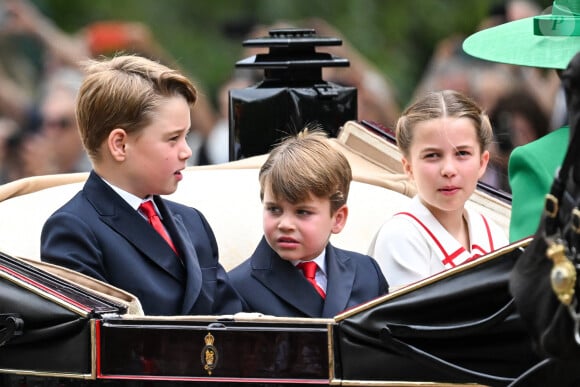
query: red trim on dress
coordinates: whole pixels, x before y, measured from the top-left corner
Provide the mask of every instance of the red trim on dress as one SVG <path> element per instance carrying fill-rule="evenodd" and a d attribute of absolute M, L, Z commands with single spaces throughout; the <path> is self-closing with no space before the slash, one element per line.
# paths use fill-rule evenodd
<path fill-rule="evenodd" d="M 452 261 L 466 251 L 465 247 L 461 247 L 451 254 L 448 254 L 441 243 L 425 224 L 414 215 L 408 212 L 399 212 L 394 215 L 404 215 L 408 216 L 417 222 L 427 233 L 439 248 L 444 256 L 442 263 L 445 265 L 450 265 L 453 267 L 458 266 Z M 482 247 L 476 244 L 471 245 L 472 252 L 478 249 L 481 253 L 474 253 L 464 262 L 470 262 L 488 253 Z M 485 217 L 481 214 L 486 230 L 490 248 L 490 252 L 494 250 L 491 232 L 489 225 Z"/>

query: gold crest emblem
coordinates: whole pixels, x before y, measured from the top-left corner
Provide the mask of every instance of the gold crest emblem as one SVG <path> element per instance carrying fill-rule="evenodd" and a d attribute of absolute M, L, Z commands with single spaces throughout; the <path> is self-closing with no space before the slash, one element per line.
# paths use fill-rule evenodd
<path fill-rule="evenodd" d="M 218 355 L 217 348 L 213 344 L 215 339 L 213 335 L 208 332 L 204 339 L 205 345 L 201 352 L 201 361 L 204 369 L 210 376 L 216 367 L 218 362 Z"/>

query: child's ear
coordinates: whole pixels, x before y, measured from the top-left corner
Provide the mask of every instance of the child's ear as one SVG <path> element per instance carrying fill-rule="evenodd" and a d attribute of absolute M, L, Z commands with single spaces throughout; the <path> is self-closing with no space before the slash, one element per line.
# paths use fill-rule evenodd
<path fill-rule="evenodd" d="M 413 177 L 413 171 L 411 163 L 408 161 L 406 157 L 402 157 L 401 160 L 404 172 L 405 172 L 410 179 L 414 178 Z"/>
<path fill-rule="evenodd" d="M 344 227 L 345 226 L 348 215 L 348 209 L 347 204 L 343 205 L 337 210 L 333 216 L 333 226 L 331 230 L 332 234 L 337 234 L 341 232 Z"/>
<path fill-rule="evenodd" d="M 107 141 L 107 145 L 110 152 L 113 158 L 117 161 L 121 162 L 125 160 L 126 156 L 126 148 L 127 134 L 124 129 L 118 128 L 114 128 L 109 134 Z"/>
<path fill-rule="evenodd" d="M 486 170 L 486 168 L 489 162 L 490 156 L 490 152 L 487 150 L 485 150 L 482 154 L 480 159 L 480 163 L 479 174 L 478 178 L 481 178 L 484 174 Z"/>

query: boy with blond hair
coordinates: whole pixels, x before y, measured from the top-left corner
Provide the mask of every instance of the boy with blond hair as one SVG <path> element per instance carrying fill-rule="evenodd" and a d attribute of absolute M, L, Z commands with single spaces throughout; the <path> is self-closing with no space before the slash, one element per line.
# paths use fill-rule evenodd
<path fill-rule="evenodd" d="M 333 247 L 329 240 L 331 235 L 341 232 L 346 222 L 348 214 L 347 200 L 352 174 L 350 166 L 345 156 L 331 145 L 323 132 L 305 130 L 296 136 L 286 139 L 273 150 L 259 172 L 260 194 L 263 205 L 263 220 L 264 236 L 250 258 L 229 272 L 232 283 L 247 303 L 250 311 L 271 315 L 291 317 L 332 317 L 344 310 L 387 293 L 388 285 L 377 263 L 369 256 Z"/>
<path fill-rule="evenodd" d="M 226 272 L 218 261 L 217 243 L 212 230 L 202 213 L 195 209 L 164 199 L 160 196 L 174 193 L 183 177 L 182 171 L 192 153 L 185 139 L 191 127 L 190 113 L 197 97 L 196 89 L 184 75 L 159 63 L 137 56 L 120 56 L 100 61 L 88 61 L 85 69 L 87 75 L 81 87 L 77 101 L 77 120 L 83 144 L 94 166 L 82 190 L 48 219 L 41 233 L 41 256 L 43 261 L 65 266 L 130 292 L 140 299 L 145 314 L 154 315 L 211 314 L 231 314 L 242 310 L 242 301 L 230 284 Z"/>

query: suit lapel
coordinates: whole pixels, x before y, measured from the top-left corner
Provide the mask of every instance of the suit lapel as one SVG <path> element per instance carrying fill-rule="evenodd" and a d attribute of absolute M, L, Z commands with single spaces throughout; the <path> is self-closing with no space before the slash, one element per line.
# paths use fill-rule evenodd
<path fill-rule="evenodd" d="M 171 248 L 157 232 L 148 223 L 143 217 L 115 192 L 98 176 L 92 171 L 85 185 L 84 190 L 88 200 L 99 214 L 101 220 L 123 237 L 150 260 L 179 281 L 183 281 L 183 269 Z"/>
<path fill-rule="evenodd" d="M 174 242 L 178 250 L 182 254 L 181 258 L 185 267 L 186 273 L 186 287 L 184 296 L 182 314 L 188 314 L 196 302 L 201 291 L 203 282 L 202 273 L 200 266 L 198 257 L 193 243 L 180 215 L 171 213 L 163 206 L 165 211 L 162 216 L 167 217 L 167 227 L 170 232 Z"/>
<path fill-rule="evenodd" d="M 355 265 L 351 258 L 339 251 L 329 244 L 326 250 L 327 290 L 322 317 L 333 317 L 347 308 L 354 284 L 355 274 Z"/>
<path fill-rule="evenodd" d="M 297 268 L 289 262 L 282 259 L 275 253 L 267 243 L 263 237 L 251 258 L 252 272 L 252 276 L 280 298 L 309 317 L 320 317 L 323 304 L 323 301 L 316 291 Z"/>

